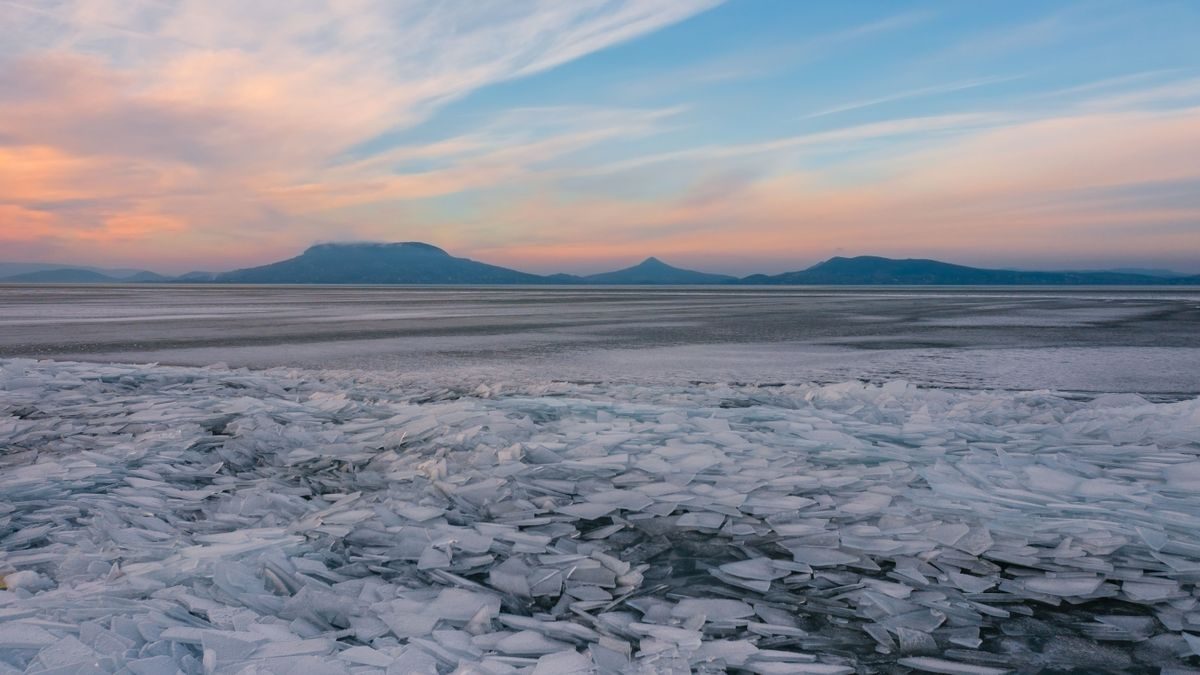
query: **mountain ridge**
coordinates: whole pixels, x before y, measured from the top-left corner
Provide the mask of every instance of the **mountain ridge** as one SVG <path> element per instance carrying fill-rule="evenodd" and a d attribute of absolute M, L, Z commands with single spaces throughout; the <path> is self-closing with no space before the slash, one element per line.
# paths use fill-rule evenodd
<path fill-rule="evenodd" d="M 138 275 L 147 273 L 146 270 L 134 268 L 108 268 L 79 264 L 61 263 L 0 261 L 0 279 L 37 272 L 46 272 L 64 270 L 81 270 L 98 273 L 116 280 L 128 279 Z"/>
<path fill-rule="evenodd" d="M 93 270 L 82 268 L 56 268 L 29 272 L 3 277 L 0 281 L 11 283 L 59 283 L 70 284 L 93 283 L 126 283 L 131 280 L 110 276 Z"/>
<path fill-rule="evenodd" d="M 814 285 L 1102 285 L 1173 285 L 1197 281 L 1199 277 L 1163 277 L 1112 272 L 1050 272 L 979 268 L 920 258 L 894 259 L 877 256 L 857 256 L 851 258 L 836 256 L 800 271 L 743 279 L 743 283 Z"/>
<path fill-rule="evenodd" d="M 220 273 L 194 272 L 170 278 L 147 271 L 120 278 L 81 266 L 67 266 L 2 277 L 0 282 L 17 283 L 234 283 L 257 284 L 409 284 L 432 285 L 455 284 L 497 285 L 514 284 L 560 285 L 873 285 L 1106 285 L 1157 286 L 1200 285 L 1200 275 L 1167 275 L 1114 271 L 1040 271 L 980 268 L 921 258 L 896 259 L 877 256 L 832 257 L 804 269 L 772 275 L 758 273 L 741 278 L 676 267 L 652 256 L 630 267 L 591 275 L 554 274 L 537 275 L 456 256 L 441 248 L 421 241 L 383 242 L 319 243 L 308 247 L 297 256 L 267 264 Z"/>
<path fill-rule="evenodd" d="M 453 256 L 441 248 L 421 242 L 400 242 L 390 243 L 363 242 L 346 244 L 328 243 L 311 246 L 298 256 L 266 265 L 232 271 L 216 275 L 216 283 L 342 284 L 501 284 L 544 283 L 543 277 Z"/>

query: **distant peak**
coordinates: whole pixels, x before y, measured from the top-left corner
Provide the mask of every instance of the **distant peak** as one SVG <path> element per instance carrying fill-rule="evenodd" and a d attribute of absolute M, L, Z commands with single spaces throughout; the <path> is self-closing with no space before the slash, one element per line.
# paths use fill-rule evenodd
<path fill-rule="evenodd" d="M 863 255 L 850 257 L 842 256 L 834 256 L 828 259 L 815 264 L 808 269 L 813 270 L 850 264 L 882 263 L 897 262 L 892 259 L 878 256 Z"/>
<path fill-rule="evenodd" d="M 653 256 L 647 258 L 638 265 L 639 267 L 644 266 L 669 266 L 659 259 Z"/>
<path fill-rule="evenodd" d="M 408 241 L 410 242 L 333 242 L 317 244 L 310 247 L 306 252 L 326 250 L 369 249 L 384 249 L 388 250 L 403 249 L 415 252 L 423 252 L 440 255 L 449 255 L 446 251 L 436 246 L 421 242 Z"/>

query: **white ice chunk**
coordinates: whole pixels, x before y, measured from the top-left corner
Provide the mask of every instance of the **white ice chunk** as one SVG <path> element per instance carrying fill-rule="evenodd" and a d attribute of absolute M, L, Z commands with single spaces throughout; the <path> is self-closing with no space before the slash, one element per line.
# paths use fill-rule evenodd
<path fill-rule="evenodd" d="M 486 608 L 490 616 L 495 617 L 499 612 L 501 603 L 499 597 L 491 594 L 473 592 L 456 588 L 449 588 L 440 592 L 436 599 L 431 603 L 426 611 L 429 615 L 442 618 L 451 621 L 464 623 L 471 620 L 481 608 Z"/>
<path fill-rule="evenodd" d="M 590 658 L 573 650 L 567 650 L 541 656 L 538 660 L 531 675 L 587 675 L 596 671 Z"/>
<path fill-rule="evenodd" d="M 0 649 L 39 649 L 55 643 L 60 639 L 38 625 L 20 622 L 0 623 Z"/>

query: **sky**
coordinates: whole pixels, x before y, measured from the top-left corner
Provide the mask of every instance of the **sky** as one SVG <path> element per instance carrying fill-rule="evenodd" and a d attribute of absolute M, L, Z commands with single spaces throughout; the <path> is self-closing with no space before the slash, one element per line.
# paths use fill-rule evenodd
<path fill-rule="evenodd" d="M 229 270 L 294 256 L 312 243 L 334 241 L 425 241 L 463 256 L 534 272 L 596 273 L 655 255 L 672 264 L 734 274 L 797 270 L 834 255 L 928 257 L 972 265 L 1044 269 L 1163 268 L 1200 273 L 1200 3 L 1190 0 L 796 2 L 789 0 L 443 0 L 0 0 L 0 260 L 138 267 L 168 273 Z"/>

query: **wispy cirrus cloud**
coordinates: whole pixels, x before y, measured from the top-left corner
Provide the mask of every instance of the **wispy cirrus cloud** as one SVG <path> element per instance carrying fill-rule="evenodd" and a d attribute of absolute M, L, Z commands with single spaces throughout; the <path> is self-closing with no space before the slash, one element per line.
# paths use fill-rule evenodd
<path fill-rule="evenodd" d="M 625 94 L 642 95 L 660 95 L 664 92 L 676 92 L 693 87 L 725 82 L 760 78 L 803 65 L 821 61 L 866 45 L 880 36 L 912 29 L 932 18 L 935 14 L 926 10 L 912 10 L 827 31 L 816 32 L 785 44 L 755 44 L 734 52 L 706 58 L 698 63 L 672 69 L 625 83 L 621 89 Z"/>
<path fill-rule="evenodd" d="M 801 119 L 809 119 L 867 108 L 898 101 L 963 91 L 991 85 L 1021 79 L 1022 75 L 1009 75 L 974 79 L 915 88 L 842 104 L 826 108 L 804 115 Z"/>
<path fill-rule="evenodd" d="M 545 272 L 561 267 L 563 260 L 627 262 L 647 250 L 697 264 L 725 259 L 758 260 L 736 272 L 795 269 L 827 256 L 854 241 L 859 252 L 898 255 L 942 255 L 982 264 L 998 261 L 1053 264 L 1065 249 L 1077 260 L 1114 261 L 1122 256 L 1156 256 L 1188 270 L 1195 264 L 1192 253 L 1200 247 L 1200 192 L 1174 191 L 1194 196 L 1169 203 L 1137 196 L 1158 186 L 1200 186 L 1200 163 L 1195 162 L 1195 149 L 1200 147 L 1200 107 L 1168 111 L 1132 110 L 1000 118 L 953 135 L 930 137 L 898 154 L 855 159 L 847 170 L 870 177 L 843 184 L 829 182 L 839 167 L 787 172 L 746 183 L 736 182 L 723 191 L 703 178 L 719 171 L 722 159 L 735 156 L 730 148 L 653 160 L 688 161 L 705 167 L 693 184 L 704 187 L 710 198 L 696 200 L 691 192 L 656 202 L 595 197 L 571 201 L 542 195 L 497 211 L 510 232 L 525 232 L 516 242 L 476 251 L 498 259 L 531 261 Z M 899 131 L 935 131 L 948 120 L 913 120 L 865 125 L 740 149 L 745 152 L 802 155 L 818 144 Z M 548 225 L 566 220 L 576 224 L 568 233 Z M 629 163 L 608 170 L 633 171 L 641 168 Z M 604 232 L 587 240 L 578 234 Z"/>
<path fill-rule="evenodd" d="M 664 123 L 678 113 L 678 109 L 629 109 L 581 107 L 577 106 L 514 110 L 465 135 L 418 145 L 401 145 L 358 160 L 331 167 L 321 174 L 319 182 L 289 185 L 269 193 L 279 201 L 319 211 L 359 204 L 391 200 L 431 198 L 534 179 L 545 172 L 538 165 L 613 139 L 630 140 L 659 131 Z M 427 169 L 406 171 L 403 164 L 414 160 L 438 160 L 439 166 Z"/>
<path fill-rule="evenodd" d="M 6 155 L 0 201 L 39 228 L 4 228 L 0 236 L 11 247 L 39 232 L 43 246 L 56 246 L 67 253 L 83 233 L 108 232 L 114 244 L 156 254 L 187 241 L 202 249 L 217 241 L 216 231 L 237 226 L 209 220 L 214 215 L 234 215 L 243 228 L 261 222 L 250 215 L 273 209 L 303 227 L 315 218 L 304 209 L 329 206 L 287 201 L 321 188 L 328 193 L 344 187 L 363 198 L 421 196 L 452 189 L 464 180 L 422 180 L 386 173 L 367 176 L 343 156 L 346 150 L 381 134 L 417 125 L 444 105 L 482 87 L 539 72 L 681 20 L 715 5 L 713 0 L 683 3 L 660 0 L 595 0 L 567 3 L 453 2 L 438 3 L 336 0 L 248 3 L 231 0 L 67 0 L 53 4 L 0 0 L 0 28 L 6 37 L 0 49 L 0 134 Z M 37 204 L 66 197 L 102 203 L 102 207 L 75 213 L 69 222 Z M 173 224 L 159 232 L 129 228 L 131 213 Z M 193 208 L 197 200 L 223 201 L 227 209 Z"/>

